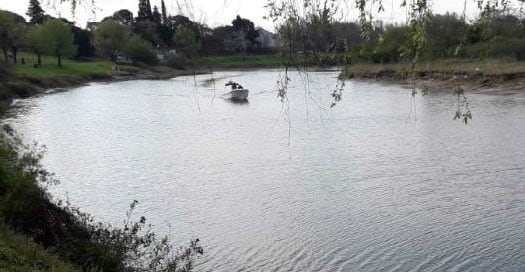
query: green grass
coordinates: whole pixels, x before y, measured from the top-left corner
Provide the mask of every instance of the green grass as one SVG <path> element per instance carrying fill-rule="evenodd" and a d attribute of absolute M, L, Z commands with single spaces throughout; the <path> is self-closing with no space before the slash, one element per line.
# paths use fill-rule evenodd
<path fill-rule="evenodd" d="M 42 249 L 42 247 L 33 243 L 26 237 L 15 233 L 3 224 L 0 224 L 0 271 L 55 271 L 59 272 L 72 271 L 81 271 L 78 269 L 62 261 L 56 256 L 49 252 Z"/>
<path fill-rule="evenodd" d="M 83 75 L 105 73 L 109 73 L 114 65 L 112 62 L 103 60 L 83 61 L 79 61 L 67 59 L 62 59 L 62 67 L 57 67 L 57 58 L 50 56 L 42 56 L 42 66 L 39 68 L 34 68 L 33 64 L 37 62 L 37 58 L 35 54 L 22 52 L 18 54 L 18 64 L 10 68 L 11 71 L 16 74 L 43 76 L 68 76 Z M 25 58 L 25 64 L 21 65 L 21 58 Z"/>

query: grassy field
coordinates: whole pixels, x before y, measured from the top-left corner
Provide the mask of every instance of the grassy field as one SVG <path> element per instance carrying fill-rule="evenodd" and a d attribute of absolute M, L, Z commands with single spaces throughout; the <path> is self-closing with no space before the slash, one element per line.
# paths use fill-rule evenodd
<path fill-rule="evenodd" d="M 83 61 L 78 61 L 67 59 L 62 59 L 62 67 L 57 67 L 57 60 L 55 57 L 47 56 L 42 56 L 42 66 L 39 68 L 34 68 L 33 64 L 37 62 L 37 58 L 35 54 L 23 52 L 18 54 L 18 64 L 10 68 L 13 73 L 17 74 L 41 76 L 68 76 L 92 74 L 105 73 L 109 73 L 114 65 L 112 62 L 103 60 Z M 25 60 L 25 65 L 20 64 L 23 57 Z"/>

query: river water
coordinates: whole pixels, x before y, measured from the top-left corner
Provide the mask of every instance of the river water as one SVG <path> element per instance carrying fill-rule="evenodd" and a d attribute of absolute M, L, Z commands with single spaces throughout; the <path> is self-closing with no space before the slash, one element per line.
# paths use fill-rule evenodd
<path fill-rule="evenodd" d="M 8 122 L 28 141 L 35 141 L 48 147 L 44 163 L 62 182 L 50 190 L 58 198 L 65 199 L 105 222 L 121 223 L 133 199 L 140 201 L 136 216 L 144 214 L 158 233 L 169 235 L 176 245 L 186 244 L 191 238 L 200 238 L 206 254 L 198 261 L 197 271 L 525 271 L 525 94 L 497 95 L 467 94 L 474 119 L 467 125 L 453 119 L 458 100 L 449 92 L 434 92 L 413 98 L 409 90 L 395 85 L 347 81 L 342 102 L 330 110 L 331 92 L 336 84 L 337 71 L 319 71 L 306 74 L 291 73 L 288 99 L 281 103 L 276 96 L 276 82 L 282 75 L 280 70 L 256 70 L 252 71 L 232 71 L 161 81 L 132 81 L 106 84 L 98 83 L 68 91 L 18 101 Z M 230 79 L 238 81 L 250 89 L 249 103 L 237 104 L 221 99 L 224 83 Z"/>

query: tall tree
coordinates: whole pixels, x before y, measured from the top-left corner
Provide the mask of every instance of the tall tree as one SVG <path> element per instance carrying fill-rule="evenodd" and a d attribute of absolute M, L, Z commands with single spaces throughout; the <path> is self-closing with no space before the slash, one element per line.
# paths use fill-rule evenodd
<path fill-rule="evenodd" d="M 133 22 L 134 17 L 132 12 L 126 9 L 122 9 L 113 13 L 112 17 L 109 17 L 115 21 L 127 26 L 131 26 Z"/>
<path fill-rule="evenodd" d="M 150 0 L 146 0 L 146 8 L 147 18 L 150 20 L 152 20 L 153 16 L 152 14 L 152 10 L 150 2 Z"/>
<path fill-rule="evenodd" d="M 167 26 L 168 24 L 168 17 L 165 4 L 164 0 L 161 1 L 161 5 L 162 21 L 163 25 Z"/>
<path fill-rule="evenodd" d="M 106 20 L 98 24 L 93 34 L 94 38 L 94 42 L 99 54 L 105 57 L 109 57 L 112 61 L 116 61 L 118 55 L 124 46 L 126 42 L 129 37 L 129 31 L 122 25 L 115 21 L 111 20 Z"/>
<path fill-rule="evenodd" d="M 62 21 L 55 19 L 51 19 L 44 22 L 42 30 L 42 34 L 45 38 L 44 48 L 44 53 L 52 55 L 57 57 L 57 64 L 60 68 L 62 65 L 62 58 L 74 56 L 77 52 L 77 48 L 74 44 L 74 37 L 70 27 Z"/>
<path fill-rule="evenodd" d="M 174 41 L 177 49 L 184 53 L 187 58 L 191 58 L 197 55 L 201 47 L 199 42 L 197 41 L 196 36 L 192 29 L 188 27 L 182 26 L 177 29 L 174 37 Z"/>
<path fill-rule="evenodd" d="M 45 16 L 44 11 L 41 7 L 39 0 L 30 0 L 29 3 L 29 7 L 27 13 L 26 11 L 26 15 L 30 17 L 30 24 L 42 24 L 44 21 Z"/>
<path fill-rule="evenodd" d="M 9 58 L 8 53 L 10 49 L 13 54 L 15 64 L 17 57 L 16 55 L 19 48 L 21 47 L 24 40 L 25 20 L 24 18 L 16 14 L 6 11 L 0 10 L 0 47 L 3 51 L 5 61 L 8 62 Z"/>
<path fill-rule="evenodd" d="M 37 56 L 37 66 L 41 66 L 42 63 L 41 58 L 45 50 L 46 37 L 44 35 L 43 29 L 43 25 L 36 25 L 31 27 L 28 31 L 26 35 L 26 39 L 29 49 L 30 47 Z"/>
<path fill-rule="evenodd" d="M 158 60 L 156 56 L 153 52 L 153 48 L 151 44 L 136 35 L 131 35 L 123 48 L 123 52 L 132 60 L 133 64 L 146 63 L 144 64 L 153 65 L 158 63 Z"/>
<path fill-rule="evenodd" d="M 238 49 L 244 54 L 247 49 L 252 49 L 256 43 L 256 39 L 259 35 L 257 31 L 255 30 L 254 23 L 247 19 L 241 18 L 238 14 L 236 19 L 232 21 L 233 31 L 234 31 L 233 36 L 236 41 L 238 45 Z"/>
<path fill-rule="evenodd" d="M 159 11 L 157 6 L 154 6 L 152 16 L 152 21 L 158 25 L 159 27 L 162 23 L 162 17 Z"/>
<path fill-rule="evenodd" d="M 149 14 L 151 13 L 151 9 L 148 13 L 148 5 L 149 1 L 147 0 L 139 0 L 138 11 L 137 17 L 137 21 L 144 21 L 149 19 Z"/>

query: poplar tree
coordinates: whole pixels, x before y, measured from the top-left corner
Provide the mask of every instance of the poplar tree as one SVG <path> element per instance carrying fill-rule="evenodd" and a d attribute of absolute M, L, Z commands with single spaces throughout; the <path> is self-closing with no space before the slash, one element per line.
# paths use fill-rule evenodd
<path fill-rule="evenodd" d="M 152 20 L 153 17 L 152 10 L 150 2 L 150 0 L 146 0 L 146 9 L 147 19 Z"/>
<path fill-rule="evenodd" d="M 138 12 L 137 17 L 137 21 L 143 21 L 149 19 L 148 6 L 149 1 L 147 0 L 139 0 Z"/>
<path fill-rule="evenodd" d="M 163 25 L 167 26 L 168 24 L 168 17 L 167 15 L 166 8 L 164 0 L 162 0 L 161 3 L 162 22 Z"/>
<path fill-rule="evenodd" d="M 154 6 L 153 11 L 152 17 L 152 21 L 159 26 L 162 25 L 162 18 L 157 6 Z"/>

